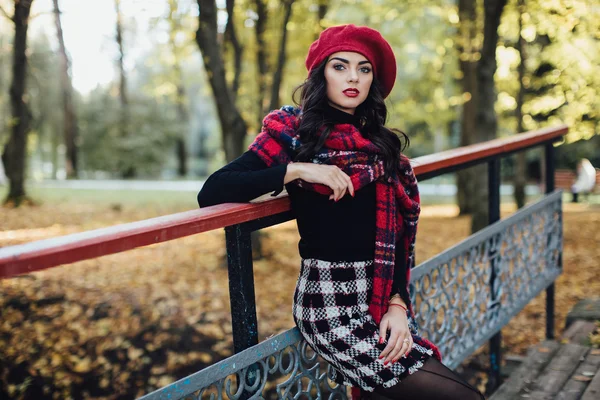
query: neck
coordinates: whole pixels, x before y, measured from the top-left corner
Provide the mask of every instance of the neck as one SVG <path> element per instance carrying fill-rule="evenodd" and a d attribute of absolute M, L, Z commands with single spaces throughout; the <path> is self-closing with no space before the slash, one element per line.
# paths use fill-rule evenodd
<path fill-rule="evenodd" d="M 354 115 L 356 109 L 354 108 L 346 108 L 332 102 L 333 101 L 328 101 L 328 104 L 333 108 L 335 108 L 346 113 L 351 114 L 349 115 Z"/>

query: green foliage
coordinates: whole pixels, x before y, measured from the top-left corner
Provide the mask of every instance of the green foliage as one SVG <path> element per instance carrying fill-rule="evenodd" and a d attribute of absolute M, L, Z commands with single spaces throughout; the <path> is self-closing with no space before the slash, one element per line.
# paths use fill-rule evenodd
<path fill-rule="evenodd" d="M 8 90 L 10 85 L 11 74 L 12 41 L 12 37 L 15 33 L 10 30 L 14 29 L 12 24 L 6 19 L 0 15 L 0 100 L 0 154 L 6 140 L 8 139 L 8 133 L 10 121 L 10 114 Z"/>
<path fill-rule="evenodd" d="M 165 153 L 172 147 L 179 130 L 179 125 L 173 112 L 153 98 L 140 96 L 132 97 L 130 101 L 129 111 L 131 131 L 128 136 L 122 137 L 120 104 L 117 97 L 105 88 L 100 88 L 92 92 L 86 102 L 79 104 L 80 112 L 81 152 L 83 169 L 90 171 L 104 171 L 116 176 L 119 172 L 133 169 L 138 177 L 159 175 L 162 168 L 167 158 Z"/>
<path fill-rule="evenodd" d="M 99 88 L 84 98 L 75 98 L 79 120 L 82 170 L 101 170 L 113 174 L 129 166 L 142 175 L 158 175 L 175 163 L 174 139 L 178 137 L 186 138 L 193 158 L 209 157 L 213 165 L 220 165 L 218 120 L 194 38 L 197 27 L 197 3 L 192 0 L 169 0 L 164 2 L 164 11 L 151 18 L 148 32 L 154 45 L 147 53 L 130 52 L 136 54 L 135 67 L 128 75 L 131 134 L 123 139 L 121 134 L 119 101 L 111 86 Z M 411 141 L 409 156 L 418 156 L 458 146 L 462 105 L 469 97 L 460 86 L 459 58 L 457 30 L 459 23 L 456 0 L 381 0 L 366 2 L 351 0 L 296 0 L 288 26 L 287 58 L 280 93 L 281 104 L 291 104 L 292 91 L 308 76 L 304 63 L 308 48 L 323 27 L 346 23 L 367 25 L 381 31 L 394 48 L 399 74 L 395 86 L 387 102 L 389 113 L 388 125 L 406 131 Z M 600 63 L 600 9 L 587 0 L 527 1 L 523 35 L 527 41 L 524 116 L 525 130 L 566 123 L 571 128 L 565 143 L 581 142 L 558 153 L 561 166 L 572 165 L 579 156 L 593 159 L 599 152 Z M 62 103 L 60 99 L 58 60 L 52 48 L 53 36 L 41 35 L 30 37 L 30 73 L 28 98 L 34 119 L 29 149 L 32 155 L 31 170 L 47 177 L 62 167 Z M 516 129 L 515 108 L 519 86 L 517 69 L 521 59 L 515 49 L 518 32 L 516 0 L 511 0 L 505 9 L 499 30 L 500 40 L 497 52 L 498 69 L 495 77 L 498 96 L 496 105 L 500 136 L 513 135 Z M 250 0 L 235 1 L 235 26 L 243 52 L 240 88 L 236 102 L 248 126 L 248 143 L 259 132 L 261 116 L 257 115 L 258 86 L 255 1 Z M 12 26 L 2 23 L 0 27 L 0 143 L 2 147 L 10 119 L 8 92 L 10 77 Z M 281 37 L 282 5 L 280 0 L 265 0 L 268 12 L 265 36 L 267 49 L 266 104 L 269 100 Z M 233 49 L 225 39 L 224 51 L 228 81 L 234 80 Z M 219 25 L 222 34 L 226 20 L 225 2 L 218 2 L 221 9 Z M 318 16 L 319 5 L 329 5 L 322 21 Z M 482 33 L 481 7 L 480 18 L 474 23 Z M 189 115 L 181 119 L 181 103 Z M 482 37 L 480 33 L 473 44 L 479 47 Z M 129 45 L 132 50 L 137 46 L 134 36 Z M 178 85 L 184 89 L 185 97 L 179 96 Z"/>
<path fill-rule="evenodd" d="M 600 10 L 589 1 L 565 0 L 528 1 L 524 16 L 523 36 L 526 41 L 525 51 L 526 56 L 525 101 L 523 108 L 525 130 L 533 130 L 548 126 L 567 124 L 570 130 L 565 139 L 566 144 L 589 139 L 600 133 L 600 54 Z M 517 27 L 519 14 L 513 0 L 507 9 L 500 28 L 500 35 L 504 42 L 498 49 L 499 68 L 497 76 L 499 99 L 497 110 L 502 116 L 502 121 L 512 132 L 517 127 L 513 114 L 516 103 L 515 97 L 518 89 L 517 67 L 521 61 L 514 47 L 518 33 Z"/>
<path fill-rule="evenodd" d="M 448 127 L 455 118 L 463 97 L 454 82 L 458 68 L 451 38 L 455 29 L 450 21 L 456 13 L 455 4 L 442 1 L 431 1 L 426 4 L 414 1 L 385 1 L 369 2 L 341 1 L 330 3 L 329 11 L 322 22 L 324 27 L 346 23 L 365 24 L 381 31 L 391 44 L 397 57 L 398 77 L 394 90 L 387 101 L 389 116 L 388 125 L 400 128 L 411 136 L 411 155 L 430 153 L 448 147 Z M 306 78 L 307 72 L 304 63 L 308 47 L 318 36 L 320 30 L 317 12 L 319 1 L 301 0 L 294 3 L 292 17 L 287 27 L 289 33 L 285 71 L 281 91 L 281 104 L 292 104 L 292 91 Z M 254 136 L 259 131 L 258 120 L 255 113 L 257 87 L 256 46 L 254 27 L 255 15 L 252 1 L 236 2 L 235 21 L 239 39 L 244 49 L 243 67 L 237 103 L 250 128 L 250 135 Z M 279 1 L 267 1 L 269 16 L 265 38 L 268 45 L 268 64 L 272 69 L 275 64 L 280 37 L 282 12 L 276 12 L 281 6 Z M 228 77 L 233 80 L 233 55 L 229 50 L 226 57 Z M 267 75 L 267 84 L 270 88 L 273 73 Z"/>

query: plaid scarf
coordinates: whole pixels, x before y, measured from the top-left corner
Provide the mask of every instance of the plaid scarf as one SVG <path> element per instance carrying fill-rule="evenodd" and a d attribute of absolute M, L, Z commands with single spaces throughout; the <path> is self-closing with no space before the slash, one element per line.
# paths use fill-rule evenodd
<path fill-rule="evenodd" d="M 370 141 L 362 136 L 358 129 L 352 124 L 335 124 L 322 149 L 313 157 L 312 162 L 322 164 L 336 165 L 350 177 L 356 191 L 374 181 L 376 186 L 376 236 L 374 264 L 373 290 L 369 305 L 369 312 L 378 325 L 389 306 L 389 299 L 393 282 L 395 262 L 395 250 L 397 243 L 404 246 L 407 286 L 410 281 L 410 273 L 414 265 L 414 252 L 418 219 L 420 212 L 420 198 L 416 178 L 408 158 L 401 153 L 399 175 L 384 181 L 384 164 L 380 150 Z M 290 106 L 285 106 L 278 110 L 273 111 L 264 118 L 262 130 L 248 149 L 254 152 L 269 166 L 291 163 L 294 155 L 302 144 L 296 132 L 300 122 L 301 109 Z M 291 183 L 306 189 L 315 191 L 324 195 L 329 195 L 334 192 L 326 185 L 311 183 L 297 179 Z M 441 361 L 441 355 L 438 348 L 432 343 L 423 338 L 422 339 L 433 348 L 434 356 Z M 407 305 L 409 316 L 416 323 L 412 304 L 409 298 Z"/>

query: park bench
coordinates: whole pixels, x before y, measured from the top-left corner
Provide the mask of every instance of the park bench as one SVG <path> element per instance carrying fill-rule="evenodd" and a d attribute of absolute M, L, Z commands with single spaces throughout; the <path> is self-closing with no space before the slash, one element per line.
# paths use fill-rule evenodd
<path fill-rule="evenodd" d="M 561 169 L 557 169 L 555 172 L 555 188 L 562 189 L 567 192 L 570 192 L 571 188 L 571 185 L 575 183 L 576 179 L 576 174 L 574 171 Z M 600 193 L 600 170 L 596 169 L 596 183 L 591 193 Z"/>
<path fill-rule="evenodd" d="M 436 343 L 441 350 L 444 364 L 453 369 L 487 341 L 490 347 L 489 392 L 500 386 L 501 328 L 532 299 L 546 290 L 546 339 L 554 339 L 554 281 L 562 270 L 562 191 L 554 189 L 554 144 L 568 131 L 564 126 L 531 132 L 416 158 L 413 162 L 415 173 L 420 181 L 482 163 L 488 165 L 489 225 L 438 255 L 418 265 L 411 273 L 411 295 L 421 335 Z M 0 249 L 0 279 L 77 261 L 115 253 L 225 227 L 233 330 L 234 355 L 144 396 L 144 400 L 199 398 L 210 393 L 217 398 L 298 398 L 302 395 L 312 398 L 347 398 L 347 388 L 334 384 L 329 378 L 329 366 L 314 353 L 294 328 L 258 343 L 251 243 L 251 232 L 293 219 L 288 197 L 280 197 L 254 204 L 224 204 L 158 218 Z M 546 195 L 500 221 L 500 158 L 537 146 L 545 147 Z"/>

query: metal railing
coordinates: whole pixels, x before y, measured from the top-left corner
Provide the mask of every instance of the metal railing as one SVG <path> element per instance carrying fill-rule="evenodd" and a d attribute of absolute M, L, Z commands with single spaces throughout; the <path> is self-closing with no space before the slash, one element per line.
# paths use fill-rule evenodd
<path fill-rule="evenodd" d="M 554 338 L 554 280 L 562 268 L 562 221 L 560 191 L 554 192 L 554 143 L 567 133 L 567 126 L 520 134 L 413 159 L 413 167 L 419 181 L 481 163 L 488 163 L 489 226 L 439 255 L 416 267 L 411 274 L 411 293 L 418 323 L 444 354 L 444 363 L 452 368 L 483 343 L 489 339 L 491 365 L 490 380 L 495 388 L 500 381 L 500 328 L 533 297 L 546 287 L 546 338 Z M 0 279 L 82 260 L 103 256 L 225 227 L 234 346 L 236 355 L 148 395 L 143 398 L 186 398 L 189 394 L 196 398 L 208 387 L 219 388 L 217 397 L 221 398 L 224 393 L 230 398 L 260 397 L 268 382 L 259 378 L 274 374 L 294 373 L 276 388 L 280 397 L 296 388 L 292 397 L 297 398 L 301 393 L 317 395 L 322 390 L 345 398 L 345 390 L 330 382 L 317 355 L 307 356 L 307 348 L 295 328 L 258 345 L 258 337 L 250 235 L 253 231 L 294 219 L 288 197 L 255 204 L 223 204 L 202 209 L 45 240 L 0 249 Z M 547 197 L 500 222 L 500 158 L 537 146 L 545 148 L 545 185 Z M 285 354 L 296 354 L 287 365 L 281 361 Z M 465 315 L 473 317 L 462 324 L 454 324 L 457 318 L 463 320 Z M 520 288 L 519 296 L 510 295 L 516 286 Z M 529 233 L 538 232 L 532 237 L 524 231 L 526 225 Z M 232 373 L 238 377 L 232 380 L 228 378 Z M 466 310 L 478 310 L 470 315 Z M 536 274 L 530 274 L 532 268 L 536 269 Z"/>

